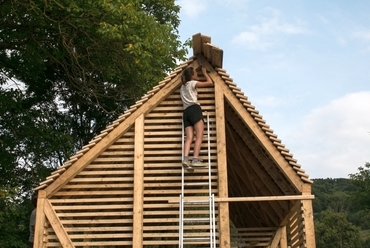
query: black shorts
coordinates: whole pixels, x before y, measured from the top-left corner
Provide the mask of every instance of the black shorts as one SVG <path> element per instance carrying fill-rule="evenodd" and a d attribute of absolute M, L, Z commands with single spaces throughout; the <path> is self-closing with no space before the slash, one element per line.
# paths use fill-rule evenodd
<path fill-rule="evenodd" d="M 195 104 L 185 109 L 183 114 L 183 118 L 184 128 L 188 127 L 189 126 L 194 126 L 194 124 L 201 120 L 203 121 L 203 116 L 201 107 L 197 104 Z"/>

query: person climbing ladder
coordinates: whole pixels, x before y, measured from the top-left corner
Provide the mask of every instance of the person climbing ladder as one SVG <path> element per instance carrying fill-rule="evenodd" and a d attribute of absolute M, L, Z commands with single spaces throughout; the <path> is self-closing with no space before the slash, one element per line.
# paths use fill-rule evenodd
<path fill-rule="evenodd" d="M 186 137 L 184 145 L 184 155 L 183 159 L 182 164 L 185 168 L 198 167 L 204 167 L 203 163 L 199 157 L 200 149 L 203 137 L 204 125 L 202 110 L 198 100 L 197 92 L 197 88 L 213 86 L 213 82 L 207 73 L 207 71 L 202 65 L 201 68 L 202 72 L 205 77 L 206 81 L 199 81 L 198 79 L 196 70 L 192 67 L 188 67 L 182 72 L 181 79 L 182 85 L 180 91 L 182 101 L 184 110 L 183 115 L 183 121 Z M 190 163 L 189 156 L 190 149 L 194 136 L 194 130 L 195 132 L 195 138 L 193 154 L 193 158 Z"/>

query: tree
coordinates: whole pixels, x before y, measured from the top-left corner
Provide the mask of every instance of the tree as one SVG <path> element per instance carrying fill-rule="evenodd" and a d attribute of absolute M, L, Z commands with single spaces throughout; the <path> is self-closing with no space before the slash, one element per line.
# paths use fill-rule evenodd
<path fill-rule="evenodd" d="M 358 169 L 358 173 L 348 175 L 352 181 L 352 183 L 358 187 L 358 190 L 356 191 L 354 199 L 361 207 L 362 208 L 367 207 L 365 208 L 370 208 L 370 163 L 369 162 L 365 163 L 364 167 L 359 167 Z"/>
<path fill-rule="evenodd" d="M 361 241 L 360 232 L 359 228 L 352 224 L 348 221 L 345 213 L 341 212 L 335 212 L 330 209 L 329 210 L 323 211 L 320 215 L 320 220 L 315 220 L 315 227 L 316 243 L 318 248 L 354 248 L 361 247 Z"/>
<path fill-rule="evenodd" d="M 177 62 L 184 59 L 186 48 L 180 41 L 177 29 L 179 24 L 179 6 L 175 5 L 173 0 L 52 0 L 1 0 L 0 5 L 0 169 L 0 187 L 1 203 L 9 207 L 16 202 L 29 196 L 30 190 L 96 135 L 112 121 L 176 66 Z M 5 226 L 10 219 L 2 219 Z M 3 207 L 0 216 L 6 216 L 3 211 Z"/>
<path fill-rule="evenodd" d="M 179 22 L 178 15 L 179 7 L 169 0 L 160 1 L 150 0 L 123 0 L 111 1 L 105 0 L 83 1 L 68 0 L 50 1 L 39 0 L 31 1 L 5 0 L 1 2 L 0 35 L 0 82 L 2 86 L 0 94 L 0 149 L 5 158 L 1 163 L 1 169 L 16 170 L 23 169 L 29 173 L 38 166 L 52 168 L 59 166 L 70 156 L 90 140 L 156 83 L 186 55 L 185 48 L 179 40 L 177 29 Z M 40 178 L 32 178 L 33 184 L 37 184 Z"/>

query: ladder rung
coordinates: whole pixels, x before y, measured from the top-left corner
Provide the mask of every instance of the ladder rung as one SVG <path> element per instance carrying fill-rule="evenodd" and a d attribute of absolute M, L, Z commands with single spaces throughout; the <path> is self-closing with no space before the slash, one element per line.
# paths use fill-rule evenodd
<path fill-rule="evenodd" d="M 189 238 L 185 237 L 182 239 L 185 241 L 191 242 L 189 241 L 206 241 L 210 240 L 210 237 L 187 237 Z"/>
<path fill-rule="evenodd" d="M 184 222 L 189 223 L 200 223 L 209 222 L 210 220 L 210 218 L 188 218 L 184 219 Z"/>
<path fill-rule="evenodd" d="M 185 200 L 184 205 L 209 205 L 209 201 L 186 201 Z"/>
<path fill-rule="evenodd" d="M 192 183 L 184 183 L 184 186 L 206 186 L 210 184 L 207 182 L 194 182 Z"/>

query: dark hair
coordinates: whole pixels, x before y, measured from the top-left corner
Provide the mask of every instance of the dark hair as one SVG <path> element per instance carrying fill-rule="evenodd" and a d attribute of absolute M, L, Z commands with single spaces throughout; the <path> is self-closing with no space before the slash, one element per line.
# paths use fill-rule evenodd
<path fill-rule="evenodd" d="M 181 77 L 181 81 L 184 86 L 188 81 L 190 81 L 192 79 L 193 71 L 193 67 L 187 67 L 187 68 L 183 70 Z"/>

